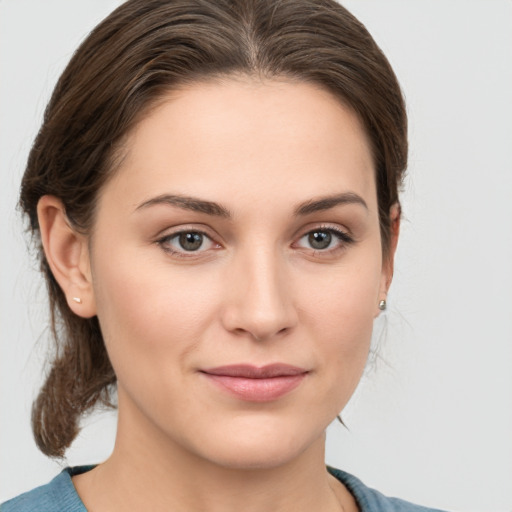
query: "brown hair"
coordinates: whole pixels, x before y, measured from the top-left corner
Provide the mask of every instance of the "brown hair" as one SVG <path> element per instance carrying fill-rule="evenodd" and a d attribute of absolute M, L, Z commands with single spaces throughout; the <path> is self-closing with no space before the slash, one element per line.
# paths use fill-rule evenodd
<path fill-rule="evenodd" d="M 71 222 L 79 230 L 88 233 L 94 223 L 95 200 L 100 189 L 115 171 L 116 149 L 135 123 L 169 90 L 188 83 L 233 73 L 269 77 L 284 77 L 318 84 L 335 95 L 358 114 L 366 130 L 374 155 L 383 254 L 388 251 L 390 239 L 390 207 L 397 202 L 407 158 L 407 120 L 401 91 L 389 63 L 363 25 L 334 0 L 128 0 L 96 27 L 78 49 L 57 83 L 29 157 L 21 188 L 20 205 L 29 218 L 33 235 L 38 245 L 41 268 L 47 282 L 50 303 L 52 331 L 57 349 L 45 382 L 34 404 L 32 416 L 33 430 L 38 447 L 49 456 L 62 456 L 77 435 L 82 415 L 100 402 L 110 406 L 116 378 L 105 349 L 97 318 L 85 319 L 74 315 L 68 307 L 63 293 L 52 274 L 42 250 L 36 209 L 40 197 L 49 193 L 61 199 Z"/>

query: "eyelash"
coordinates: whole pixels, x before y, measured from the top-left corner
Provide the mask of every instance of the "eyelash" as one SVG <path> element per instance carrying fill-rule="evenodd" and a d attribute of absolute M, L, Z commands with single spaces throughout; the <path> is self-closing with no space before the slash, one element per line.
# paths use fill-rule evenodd
<path fill-rule="evenodd" d="M 301 240 L 305 237 L 315 233 L 328 233 L 336 238 L 339 242 L 335 247 L 328 249 L 318 249 L 310 248 L 315 256 L 320 255 L 329 255 L 334 254 L 350 245 L 355 243 L 355 239 L 346 232 L 336 227 L 328 226 L 320 226 L 306 232 L 297 239 Z M 182 229 L 182 230 L 166 235 L 155 242 L 166 252 L 174 256 L 181 258 L 193 258 L 205 251 L 197 251 L 175 250 L 170 247 L 169 243 L 173 240 L 184 234 L 196 234 L 200 235 L 218 247 L 221 245 L 217 243 L 205 232 L 198 229 Z"/>

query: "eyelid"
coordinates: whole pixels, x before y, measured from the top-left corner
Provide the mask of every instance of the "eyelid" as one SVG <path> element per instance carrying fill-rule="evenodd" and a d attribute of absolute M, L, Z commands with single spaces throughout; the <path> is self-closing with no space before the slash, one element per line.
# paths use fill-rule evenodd
<path fill-rule="evenodd" d="M 297 240 L 305 235 L 315 231 L 330 231 L 339 234 L 343 238 L 356 242 L 355 238 L 350 229 L 341 226 L 337 223 L 320 222 L 318 223 L 311 223 L 306 226 L 302 227 L 298 232 Z"/>

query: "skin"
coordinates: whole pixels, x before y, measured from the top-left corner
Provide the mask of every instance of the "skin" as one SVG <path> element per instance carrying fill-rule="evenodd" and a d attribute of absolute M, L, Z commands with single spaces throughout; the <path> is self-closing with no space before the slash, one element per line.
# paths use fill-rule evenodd
<path fill-rule="evenodd" d="M 38 205 L 44 247 L 50 264 L 76 315 L 98 316 L 109 355 L 118 379 L 119 411 L 118 431 L 113 456 L 93 470 L 73 479 L 84 504 L 91 510 L 122 510 L 255 511 L 358 510 L 349 492 L 324 470 L 325 429 L 347 403 L 361 377 L 368 354 L 373 321 L 390 284 L 399 223 L 397 209 L 393 209 L 392 251 L 382 259 L 374 168 L 367 138 L 357 116 L 329 93 L 312 84 L 278 80 L 258 81 L 233 77 L 222 81 L 201 83 L 173 92 L 137 125 L 128 138 L 121 167 L 100 192 L 96 221 L 89 237 L 73 231 L 57 198 L 45 195 Z M 278 399 L 261 403 L 242 400 L 215 386 L 200 370 L 223 365 L 245 363 L 261 366 L 278 361 L 308 370 L 298 387 Z M 165 194 L 198 198 L 217 203 L 230 213 L 229 218 L 153 201 Z M 347 193 L 352 200 L 318 211 L 296 215 L 300 204 Z M 335 229 L 347 234 L 353 242 L 342 241 L 332 233 L 328 249 L 313 248 L 308 233 Z M 181 231 L 204 232 L 203 244 L 198 251 L 184 251 L 176 234 Z"/>

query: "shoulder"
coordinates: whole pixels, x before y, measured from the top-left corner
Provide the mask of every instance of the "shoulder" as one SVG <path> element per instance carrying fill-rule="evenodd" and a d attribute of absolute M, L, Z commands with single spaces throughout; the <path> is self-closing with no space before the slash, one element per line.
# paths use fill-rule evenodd
<path fill-rule="evenodd" d="M 381 493 L 364 485 L 359 479 L 350 474 L 335 468 L 328 467 L 328 471 L 336 478 L 345 485 L 354 497 L 359 507 L 361 512 L 442 512 L 442 511 L 413 504 L 398 498 L 390 498 L 385 496 Z"/>
<path fill-rule="evenodd" d="M 1 512 L 39 512 L 43 511 L 48 512 L 86 512 L 86 509 L 76 491 L 71 479 L 73 475 L 82 473 L 90 469 L 94 466 L 82 466 L 73 468 L 66 468 L 50 482 L 18 496 L 5 502 L 0 505 Z"/>

